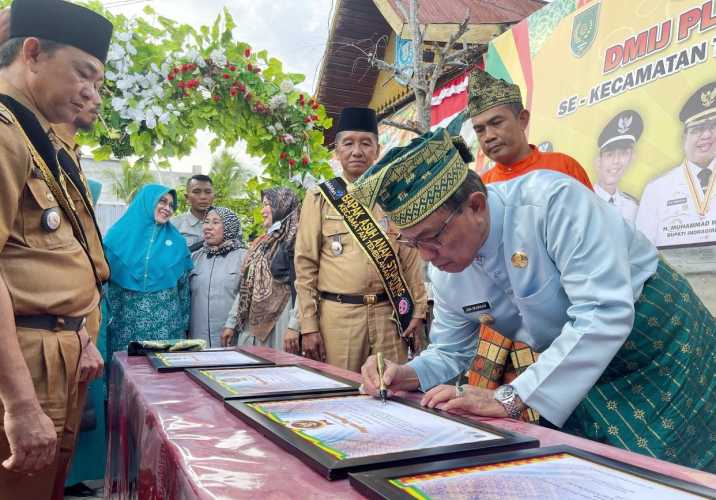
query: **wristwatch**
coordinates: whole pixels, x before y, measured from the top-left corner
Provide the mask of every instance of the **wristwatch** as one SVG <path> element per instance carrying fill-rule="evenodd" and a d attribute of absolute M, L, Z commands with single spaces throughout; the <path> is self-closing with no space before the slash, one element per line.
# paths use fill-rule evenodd
<path fill-rule="evenodd" d="M 519 397 L 513 386 L 507 384 L 498 387 L 494 393 L 494 397 L 505 409 L 507 414 L 510 418 L 517 419 L 519 418 L 524 408 L 524 404 Z"/>

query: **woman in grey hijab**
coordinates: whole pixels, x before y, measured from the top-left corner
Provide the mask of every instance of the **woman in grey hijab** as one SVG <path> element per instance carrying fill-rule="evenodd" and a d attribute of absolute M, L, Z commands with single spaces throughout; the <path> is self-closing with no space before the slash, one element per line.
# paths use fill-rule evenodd
<path fill-rule="evenodd" d="M 192 306 L 190 336 L 195 339 L 204 339 L 209 347 L 221 347 L 221 333 L 226 329 L 234 329 L 236 325 L 236 318 L 231 309 L 238 292 L 241 278 L 241 269 L 246 253 L 239 219 L 233 211 L 224 207 L 212 207 L 208 210 L 203 226 L 204 246 L 191 256 L 195 266 L 190 275 L 191 299 Z"/>

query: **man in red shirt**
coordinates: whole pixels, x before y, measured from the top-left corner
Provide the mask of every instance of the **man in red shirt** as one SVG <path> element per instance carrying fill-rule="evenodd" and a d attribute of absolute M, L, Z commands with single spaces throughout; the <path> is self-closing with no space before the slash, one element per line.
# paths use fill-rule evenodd
<path fill-rule="evenodd" d="M 529 123 L 530 113 L 523 107 L 519 86 L 494 78 L 482 70 L 475 70 L 469 77 L 469 109 L 471 120 L 482 150 L 486 156 L 495 162 L 495 166 L 481 177 L 484 183 L 507 181 L 537 169 L 549 169 L 571 176 L 592 190 L 592 185 L 583 167 L 573 157 L 557 152 L 542 152 L 528 142 L 525 132 Z M 508 384 L 537 359 L 536 354 L 525 343 L 513 342 L 489 327 L 491 317 L 483 314 L 484 322 L 481 328 L 477 351 L 469 377 L 469 383 L 492 390 L 503 384 Z M 537 421 L 539 417 L 535 411 L 527 409 L 522 416 L 525 420 Z"/>

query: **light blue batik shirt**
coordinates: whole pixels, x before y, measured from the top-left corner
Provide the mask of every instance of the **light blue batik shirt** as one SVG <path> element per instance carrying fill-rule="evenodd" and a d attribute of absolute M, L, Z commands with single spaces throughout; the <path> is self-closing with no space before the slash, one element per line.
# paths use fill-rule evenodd
<path fill-rule="evenodd" d="M 410 364 L 417 373 L 423 391 L 447 381 L 468 369 L 475 353 L 481 316 L 488 313 L 494 320 L 492 327 L 508 338 L 526 343 L 541 354 L 539 360 L 512 382 L 521 399 L 555 425 L 562 425 L 598 379 L 629 335 L 634 323 L 635 305 L 645 282 L 656 270 L 658 257 L 655 247 L 615 210 L 580 183 L 561 173 L 543 170 L 533 172 L 513 180 L 488 186 L 488 204 L 490 212 L 490 230 L 488 238 L 471 265 L 458 274 L 442 272 L 431 266 L 429 271 L 435 294 L 435 317 L 430 333 L 431 345 Z M 520 267 L 511 262 L 515 254 L 526 259 L 526 266 Z"/>

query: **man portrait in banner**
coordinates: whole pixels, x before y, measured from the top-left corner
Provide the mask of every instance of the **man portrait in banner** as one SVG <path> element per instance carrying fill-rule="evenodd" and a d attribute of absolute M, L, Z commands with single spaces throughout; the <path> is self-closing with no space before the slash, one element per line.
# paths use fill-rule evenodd
<path fill-rule="evenodd" d="M 695 244 L 716 244 L 716 207 L 713 203 L 716 161 L 716 80 L 703 86 L 687 99 L 679 114 L 679 118 L 683 125 L 683 148 L 685 157 L 681 163 L 647 184 L 644 190 L 636 221 L 637 227 L 658 247 Z"/>
<path fill-rule="evenodd" d="M 637 214 L 638 200 L 629 194 L 622 192 L 618 186 L 627 169 L 633 164 L 635 156 L 634 149 L 643 131 L 643 121 L 638 112 L 631 110 L 626 110 L 619 113 L 610 120 L 599 136 L 598 141 L 599 152 L 595 162 L 595 168 L 597 175 L 597 181 L 594 186 L 595 193 L 601 198 L 614 206 L 627 221 L 634 222 Z"/>

